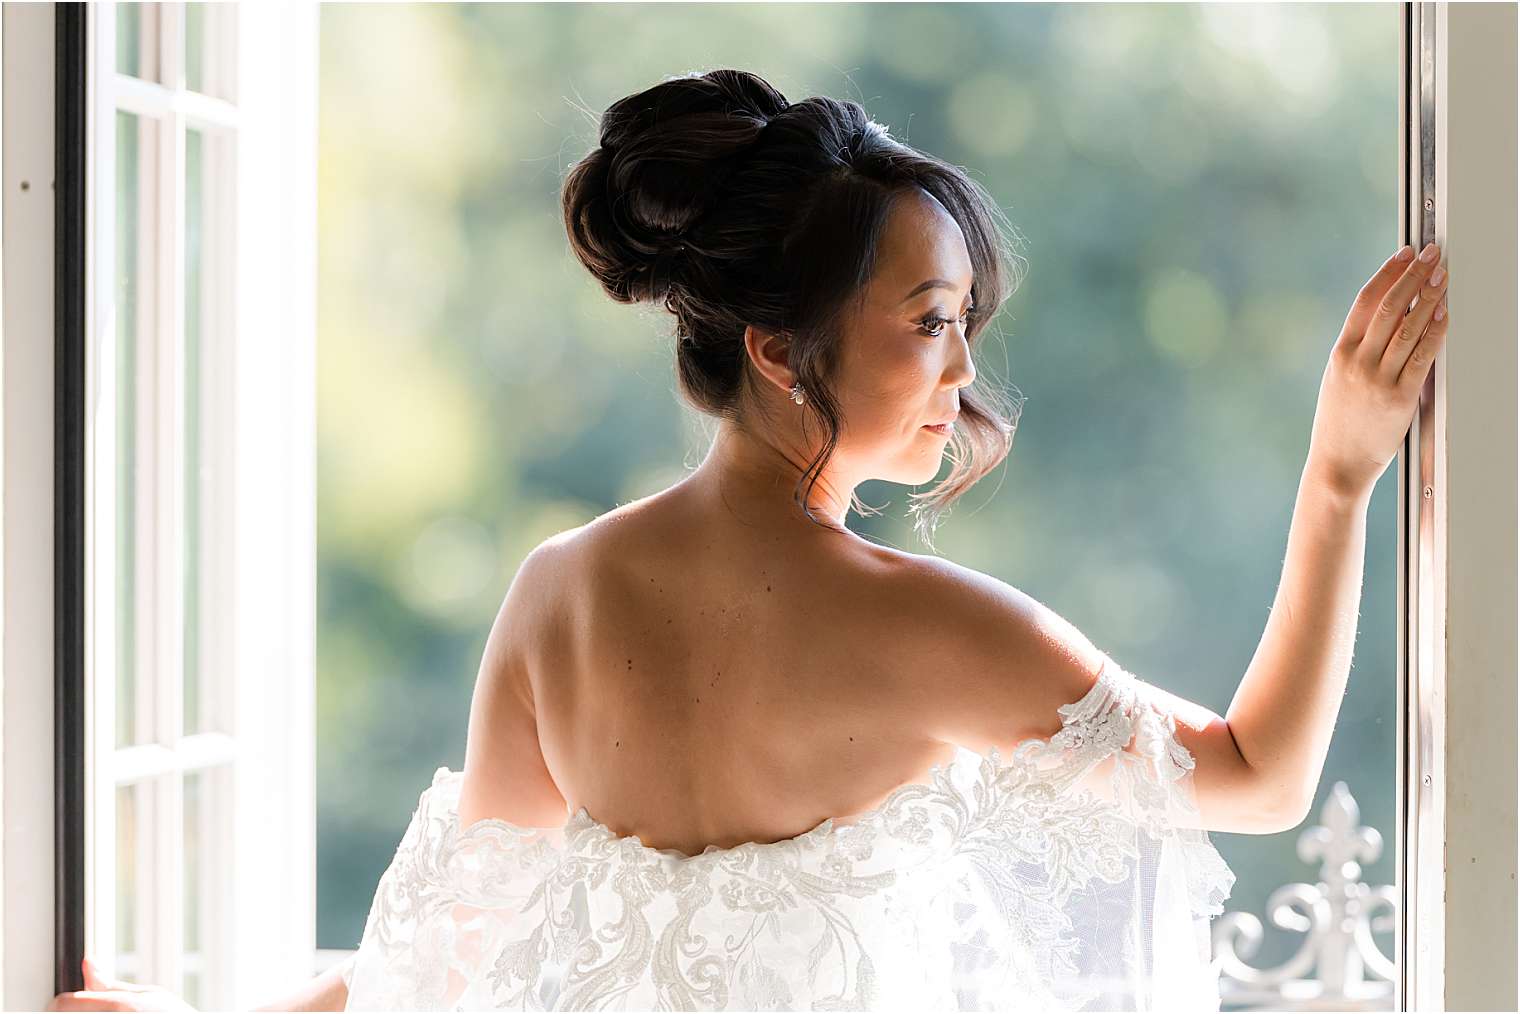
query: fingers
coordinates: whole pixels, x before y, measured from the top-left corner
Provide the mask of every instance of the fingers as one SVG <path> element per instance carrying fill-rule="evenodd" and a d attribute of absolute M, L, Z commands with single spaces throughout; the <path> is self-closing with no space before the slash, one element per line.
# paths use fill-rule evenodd
<path fill-rule="evenodd" d="M 1387 259 L 1380 268 L 1364 285 L 1357 295 L 1342 331 L 1342 340 L 1355 343 L 1361 340 L 1380 302 L 1393 284 L 1406 270 L 1415 257 L 1415 251 L 1407 245 Z"/>
<path fill-rule="evenodd" d="M 91 991 L 108 989 L 110 986 L 93 961 L 86 955 L 82 960 L 81 964 L 84 980 L 85 989 Z"/>
<path fill-rule="evenodd" d="M 1432 242 L 1421 253 L 1421 257 L 1412 262 L 1379 301 L 1358 348 L 1359 355 L 1371 366 L 1381 363 L 1390 340 L 1403 325 L 1407 313 L 1424 311 L 1424 320 L 1407 335 L 1406 341 L 1399 352 L 1398 364 L 1402 365 L 1412 343 L 1423 331 L 1424 321 L 1428 321 L 1434 302 L 1445 289 L 1439 288 L 1411 312 L 1411 303 L 1429 287 L 1426 283 L 1439 266 L 1440 248 Z M 1443 288 L 1446 280 L 1444 269 L 1440 284 Z"/>
<path fill-rule="evenodd" d="M 1379 373 L 1391 381 L 1397 378 L 1414 348 L 1432 321 L 1437 306 L 1445 299 L 1449 274 L 1439 264 L 1427 278 L 1415 298 L 1415 304 L 1396 327 L 1379 363 Z"/>
<path fill-rule="evenodd" d="M 84 976 L 85 990 L 95 992 L 109 991 L 128 992 L 152 992 L 161 988 L 150 984 L 138 984 L 105 975 L 87 955 L 81 965 Z"/>
<path fill-rule="evenodd" d="M 49 1010 L 60 1011 L 112 1011 L 133 1009 L 119 998 L 106 991 L 81 990 L 58 994 L 49 1005 Z"/>
<path fill-rule="evenodd" d="M 1397 384 L 1418 388 L 1423 385 L 1435 358 L 1445 344 L 1449 328 L 1450 314 L 1444 312 L 1440 320 L 1432 319 L 1429 325 L 1411 350 L 1397 377 Z M 1437 306 L 1444 311 L 1446 304 L 1444 295 Z"/>

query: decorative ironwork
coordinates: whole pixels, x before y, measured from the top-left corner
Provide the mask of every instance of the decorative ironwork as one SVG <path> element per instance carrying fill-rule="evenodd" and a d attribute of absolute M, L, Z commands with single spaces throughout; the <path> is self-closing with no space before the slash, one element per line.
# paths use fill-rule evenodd
<path fill-rule="evenodd" d="M 1320 863 L 1320 883 L 1288 883 L 1276 889 L 1268 898 L 1267 911 L 1274 926 L 1305 935 L 1299 950 L 1282 964 L 1262 969 L 1246 963 L 1259 950 L 1264 935 L 1261 920 L 1247 912 L 1228 912 L 1216 921 L 1212 935 L 1215 960 L 1220 969 L 1222 1002 L 1227 1009 L 1322 1010 L 1391 1010 L 1395 964 L 1379 950 L 1372 934 L 1392 930 L 1397 907 L 1396 891 L 1392 885 L 1372 886 L 1361 881 L 1362 865 L 1377 860 L 1384 844 L 1377 829 L 1359 825 L 1360 808 L 1344 782 L 1335 782 L 1321 810 L 1321 825 L 1309 827 L 1298 837 L 1297 854 L 1306 864 Z"/>

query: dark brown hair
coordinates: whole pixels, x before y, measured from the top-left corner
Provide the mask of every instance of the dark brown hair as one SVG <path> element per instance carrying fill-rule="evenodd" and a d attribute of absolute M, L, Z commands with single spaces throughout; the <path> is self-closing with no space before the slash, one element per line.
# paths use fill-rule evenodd
<path fill-rule="evenodd" d="M 675 317 L 679 388 L 695 409 L 742 424 L 752 375 L 743 335 L 747 325 L 791 339 L 790 364 L 827 433 L 821 450 L 806 469 L 793 496 L 816 523 L 806 498 L 838 442 L 841 416 L 829 382 L 837 366 L 840 328 L 860 306 L 894 199 L 916 186 L 935 198 L 960 225 L 972 264 L 974 312 L 967 326 L 972 342 L 1015 289 L 1017 256 L 1002 228 L 1008 221 L 992 196 L 958 167 L 898 142 L 857 103 L 816 96 L 791 104 L 764 79 L 742 70 L 721 69 L 669 79 L 616 102 L 601 116 L 599 146 L 568 170 L 561 196 L 565 226 L 574 253 L 616 301 L 659 302 Z M 961 412 L 950 447 L 953 471 L 930 492 L 909 494 L 919 537 L 932 546 L 933 528 L 957 498 L 1007 457 L 1022 400 L 1012 404 L 977 381 L 960 392 Z M 852 506 L 861 513 L 880 513 L 859 502 L 851 491 Z"/>

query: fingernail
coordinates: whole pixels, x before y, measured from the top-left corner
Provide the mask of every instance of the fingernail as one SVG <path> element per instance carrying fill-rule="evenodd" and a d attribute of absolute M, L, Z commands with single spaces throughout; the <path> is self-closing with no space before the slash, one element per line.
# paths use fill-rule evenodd
<path fill-rule="evenodd" d="M 1414 255 L 1414 251 L 1411 245 L 1406 244 L 1396 253 L 1395 260 L 1402 262 L 1406 262 L 1412 259 Z"/>
<path fill-rule="evenodd" d="M 1439 250 L 1438 245 L 1432 242 L 1425 247 L 1420 255 L 1420 260 L 1424 262 L 1432 262 L 1437 258 Z"/>
<path fill-rule="evenodd" d="M 1437 266 L 1432 273 L 1429 280 L 1432 286 L 1437 286 L 1441 283 L 1445 276 L 1446 272 L 1444 266 Z"/>
<path fill-rule="evenodd" d="M 1444 319 L 1446 312 L 1446 307 L 1444 299 L 1437 307 L 1434 313 L 1434 320 L 1440 320 Z"/>

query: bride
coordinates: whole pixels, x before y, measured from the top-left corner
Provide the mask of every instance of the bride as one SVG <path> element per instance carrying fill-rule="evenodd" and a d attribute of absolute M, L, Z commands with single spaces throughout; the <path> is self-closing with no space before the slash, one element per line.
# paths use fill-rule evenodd
<path fill-rule="evenodd" d="M 706 460 L 676 485 L 541 543 L 522 564 L 493 623 L 476 682 L 463 771 L 438 769 L 380 883 L 356 954 L 272 1006 L 279 1009 L 1075 1009 L 1218 1009 L 1207 929 L 1235 880 L 1206 832 L 1273 833 L 1297 825 L 1311 806 L 1351 664 L 1370 493 L 1400 444 L 1448 327 L 1438 249 L 1399 251 L 1362 287 L 1330 352 L 1300 482 L 1280 585 L 1263 637 L 1224 717 L 1136 678 L 1050 609 L 1005 583 L 939 558 L 893 550 L 854 535 L 844 524 L 858 484 L 873 478 L 914 485 L 932 481 L 948 448 L 955 468 L 912 507 L 926 543 L 949 504 L 1006 456 L 1015 421 L 975 380 L 978 338 L 1013 289 L 1015 264 L 996 202 L 961 170 L 897 142 L 856 104 L 816 96 L 793 104 L 752 73 L 722 70 L 667 80 L 616 103 L 602 116 L 600 145 L 571 169 L 562 192 L 571 249 L 614 300 L 658 302 L 674 315 L 681 392 L 719 425 Z M 87 990 L 57 996 L 57 1009 L 184 1008 L 170 993 L 106 979 L 87 963 Z"/>

